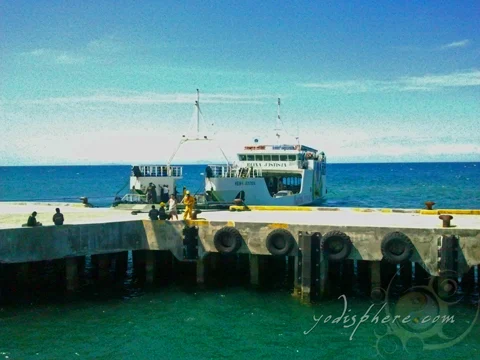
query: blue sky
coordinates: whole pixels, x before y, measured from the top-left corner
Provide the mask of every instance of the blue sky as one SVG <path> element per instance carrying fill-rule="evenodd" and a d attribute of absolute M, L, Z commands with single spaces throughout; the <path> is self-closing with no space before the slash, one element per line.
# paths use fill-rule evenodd
<path fill-rule="evenodd" d="M 230 159 L 256 136 L 264 141 L 275 125 L 277 96 L 282 98 L 282 118 L 287 132 L 293 136 L 299 134 L 302 143 L 325 151 L 330 162 L 480 161 L 480 1 L 382 1 L 294 1 L 187 1 L 4 1 L 0 5 L 0 115 L 3 140 L 0 144 L 0 165 L 139 163 L 167 161 L 183 133 L 191 131 L 195 89 L 200 88 L 205 133 L 213 134 Z M 177 155 L 175 162 L 216 161 L 222 157 L 212 143 L 185 145 Z"/>

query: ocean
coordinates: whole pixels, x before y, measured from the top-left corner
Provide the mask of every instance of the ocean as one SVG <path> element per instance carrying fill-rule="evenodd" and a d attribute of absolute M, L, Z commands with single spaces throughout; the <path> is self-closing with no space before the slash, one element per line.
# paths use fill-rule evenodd
<path fill-rule="evenodd" d="M 233 281 L 201 287 L 180 281 L 146 287 L 137 281 L 130 262 L 126 278 L 119 286 L 100 286 L 87 279 L 78 293 L 66 297 L 54 280 L 44 287 L 17 294 L 0 303 L 0 358 L 13 359 L 308 359 L 480 359 L 480 323 L 478 319 L 478 287 L 468 295 L 460 288 L 454 301 L 442 301 L 432 295 L 430 305 L 423 308 L 423 315 L 454 315 L 454 322 L 427 322 L 420 328 L 396 327 L 391 323 L 375 322 L 374 316 L 382 306 L 373 303 L 356 287 L 343 298 L 334 297 L 318 303 L 303 304 L 292 295 L 288 279 L 280 279 L 276 285 L 266 288 L 254 288 L 246 284 Z M 354 207 L 423 208 L 426 200 L 436 201 L 435 208 L 480 209 L 480 163 L 393 163 L 389 164 L 330 164 L 327 169 L 328 199 L 320 205 L 336 207 Z M 111 204 L 116 194 L 121 195 L 128 190 L 130 166 L 39 166 L 35 167 L 0 167 L 0 201 L 27 201 L 72 202 L 86 195 L 95 206 L 107 207 Z M 203 165 L 184 166 L 184 179 L 182 183 L 194 192 L 201 192 Z M 333 322 L 344 312 L 351 317 L 349 321 Z M 421 291 L 434 291 L 429 286 Z"/>
<path fill-rule="evenodd" d="M 329 164 L 327 170 L 327 183 L 328 195 L 326 201 L 319 205 L 337 207 L 348 207 L 425 208 L 424 202 L 430 200 L 436 202 L 435 208 L 456 208 L 461 209 L 480 208 L 480 162 L 468 163 L 397 163 L 365 164 Z M 112 204 L 116 194 L 120 196 L 127 192 L 131 166 L 41 166 L 21 167 L 0 167 L 0 201 L 22 201 L 79 202 L 79 197 L 86 196 L 94 206 L 106 207 Z M 184 186 L 194 193 L 203 192 L 203 174 L 205 165 L 186 165 L 183 170 L 184 178 L 178 185 L 179 190 Z"/>

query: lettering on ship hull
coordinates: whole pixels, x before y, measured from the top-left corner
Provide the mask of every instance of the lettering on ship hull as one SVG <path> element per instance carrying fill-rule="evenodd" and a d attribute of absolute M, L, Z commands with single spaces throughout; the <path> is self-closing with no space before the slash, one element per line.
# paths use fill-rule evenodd
<path fill-rule="evenodd" d="M 256 182 L 254 181 L 236 181 L 235 184 L 235 186 L 242 186 L 244 185 L 249 186 L 256 185 Z"/>
<path fill-rule="evenodd" d="M 262 163 L 256 162 L 247 162 L 246 165 L 246 167 L 263 167 L 280 168 L 287 167 L 287 163 L 283 162 L 260 162 Z"/>

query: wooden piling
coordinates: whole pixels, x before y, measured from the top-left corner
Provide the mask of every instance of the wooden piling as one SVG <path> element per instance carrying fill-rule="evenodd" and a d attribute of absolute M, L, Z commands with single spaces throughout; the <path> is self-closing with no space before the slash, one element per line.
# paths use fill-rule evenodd
<path fill-rule="evenodd" d="M 154 283 L 156 275 L 156 262 L 155 251 L 151 250 L 147 250 L 145 254 L 145 265 L 146 283 L 150 285 Z"/>
<path fill-rule="evenodd" d="M 400 279 L 403 289 L 405 290 L 409 289 L 412 285 L 413 267 L 413 263 L 411 262 L 406 262 L 400 266 Z"/>
<path fill-rule="evenodd" d="M 174 258 L 173 254 L 169 251 L 155 251 L 156 258 L 157 274 L 157 278 L 158 282 L 163 284 L 167 284 L 173 279 L 174 269 Z"/>
<path fill-rule="evenodd" d="M 397 273 L 398 269 L 397 264 L 393 264 L 388 262 L 384 260 L 383 259 L 380 263 L 381 279 L 381 286 L 384 290 L 388 289 L 389 285 L 394 282 L 397 275 Z"/>
<path fill-rule="evenodd" d="M 355 282 L 354 260 L 349 259 L 345 259 L 342 263 L 342 280 L 343 278 L 341 289 L 342 287 L 342 293 L 346 295 L 350 295 L 353 291 L 353 286 Z"/>
<path fill-rule="evenodd" d="M 262 255 L 250 254 L 250 284 L 254 286 L 260 286 L 262 282 L 263 278 L 263 273 L 265 270 L 265 256 Z"/>
<path fill-rule="evenodd" d="M 431 277 L 431 276 L 424 268 L 421 263 L 415 263 L 414 268 L 415 273 L 414 274 L 414 281 L 415 285 L 427 285 Z"/>
<path fill-rule="evenodd" d="M 111 259 L 110 254 L 95 254 L 97 255 L 92 255 L 92 264 L 96 264 L 98 280 L 102 282 L 108 281 L 110 277 L 110 273 Z"/>
<path fill-rule="evenodd" d="M 301 296 L 302 271 L 302 264 L 303 266 L 302 257 L 303 259 L 302 253 L 302 249 L 300 248 L 299 247 L 297 255 L 294 259 L 293 263 L 294 267 L 294 284 L 293 295 L 296 296 Z"/>
<path fill-rule="evenodd" d="M 207 256 L 197 260 L 196 265 L 196 278 L 197 284 L 201 285 L 205 284 L 205 279 L 206 281 L 208 269 L 207 268 L 209 259 L 207 254 Z"/>
<path fill-rule="evenodd" d="M 474 293 L 475 287 L 475 266 L 473 266 L 462 276 L 461 281 L 461 285 L 463 292 L 470 294 Z"/>
<path fill-rule="evenodd" d="M 115 274 L 116 278 L 122 279 L 125 275 L 128 269 L 128 258 L 129 254 L 128 251 L 122 251 L 124 252 L 119 252 L 115 254 L 114 253 L 115 263 Z"/>
<path fill-rule="evenodd" d="M 301 267 L 300 286 L 301 294 L 300 292 L 300 297 L 302 301 L 306 301 L 310 300 L 312 281 L 312 240 L 310 234 L 299 232 L 299 248 L 301 251 L 302 257 L 301 259 L 302 263 Z"/>
<path fill-rule="evenodd" d="M 68 292 L 73 292 L 77 290 L 79 286 L 79 276 L 78 261 L 76 257 L 69 257 L 65 259 L 65 270 L 66 284 L 66 288 Z"/>
<path fill-rule="evenodd" d="M 342 283 L 343 279 L 342 272 L 342 262 L 338 261 L 328 261 L 328 254 L 324 254 L 325 260 L 328 264 L 328 283 L 327 281 L 328 287 L 328 292 L 330 295 L 337 296 L 342 292 Z"/>
<path fill-rule="evenodd" d="M 143 279 L 145 277 L 146 263 L 146 250 L 133 250 L 132 253 L 132 260 L 134 275 L 139 278 Z"/>
<path fill-rule="evenodd" d="M 359 286 L 359 290 L 363 292 L 365 295 L 370 296 L 371 289 L 370 268 L 370 262 L 365 260 L 357 260 L 357 277 Z"/>
<path fill-rule="evenodd" d="M 15 264 L 16 270 L 16 276 L 17 282 L 23 285 L 27 285 L 29 282 L 30 276 L 29 278 L 30 268 L 30 264 L 26 262 L 24 263 L 19 263 Z"/>
<path fill-rule="evenodd" d="M 378 261 L 374 261 L 369 263 L 370 267 L 370 280 L 371 284 L 370 289 L 371 289 L 370 294 L 371 299 L 376 302 L 379 301 L 383 301 L 385 294 L 384 288 L 382 290 L 381 277 L 381 263 Z"/>

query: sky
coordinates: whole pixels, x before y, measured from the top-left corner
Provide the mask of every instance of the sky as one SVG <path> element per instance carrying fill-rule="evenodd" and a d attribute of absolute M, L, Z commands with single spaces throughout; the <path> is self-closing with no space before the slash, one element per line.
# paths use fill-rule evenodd
<path fill-rule="evenodd" d="M 301 143 L 325 152 L 330 163 L 361 162 L 480 161 L 480 4 L 479 0 L 449 1 L 319 1 L 148 1 L 70 1 L 0 1 L 0 166 L 19 165 L 118 164 L 164 163 L 172 156 L 182 135 L 194 136 L 196 89 L 200 89 L 201 133 L 216 142 L 187 142 L 176 154 L 173 163 L 217 162 L 222 160 L 221 148 L 230 160 L 255 138 L 269 143 L 277 115 L 277 98 L 281 97 L 281 120 L 289 141 L 298 136 Z"/>

